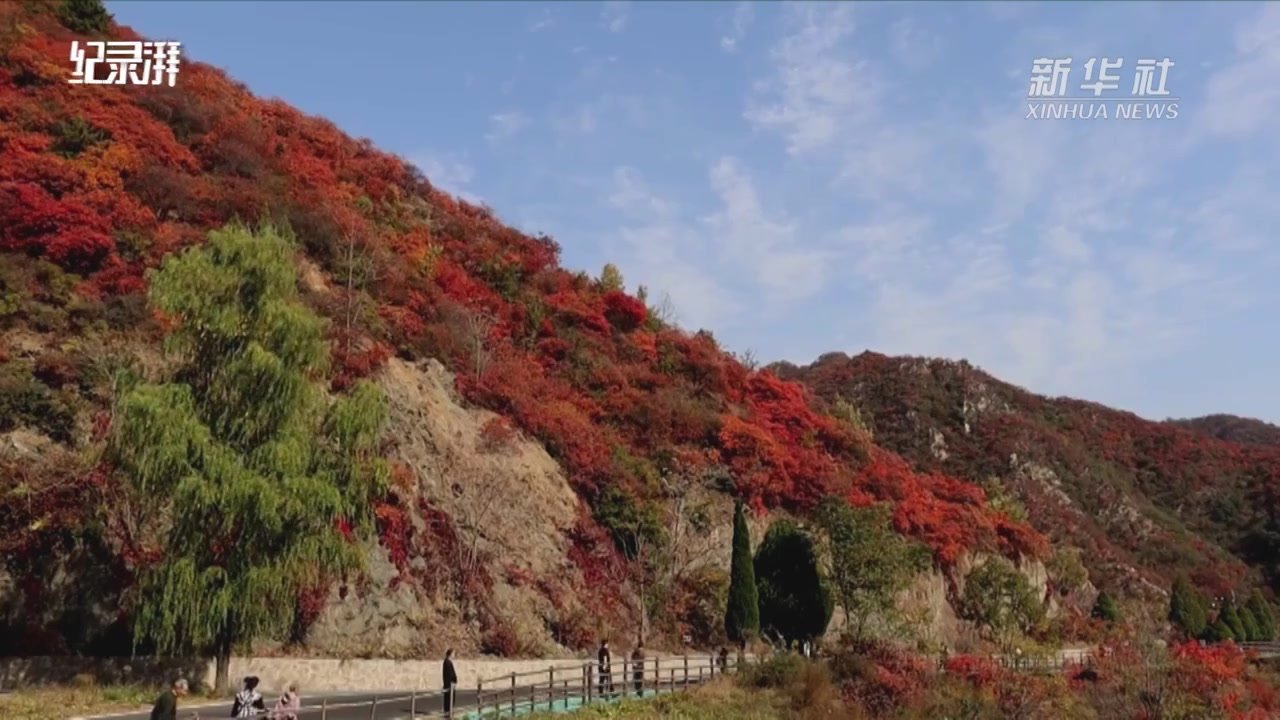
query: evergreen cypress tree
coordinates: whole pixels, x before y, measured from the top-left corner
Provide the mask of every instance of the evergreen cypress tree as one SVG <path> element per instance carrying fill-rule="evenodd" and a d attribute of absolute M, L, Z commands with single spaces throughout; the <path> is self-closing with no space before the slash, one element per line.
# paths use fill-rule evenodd
<path fill-rule="evenodd" d="M 1230 641 L 1235 639 L 1231 629 L 1220 616 L 1215 622 L 1207 626 L 1205 631 L 1201 634 L 1201 638 L 1207 642 L 1214 643 Z"/>
<path fill-rule="evenodd" d="M 214 651 L 218 688 L 226 689 L 230 653 L 237 642 L 289 629 L 297 595 L 305 588 L 361 566 L 360 547 L 345 536 L 347 529 L 364 536 L 372 526 L 372 499 L 384 489 L 388 468 L 376 455 L 384 412 L 381 394 L 369 383 L 361 383 L 347 396 L 328 404 L 318 383 L 329 358 L 321 320 L 297 300 L 292 244 L 270 228 L 258 234 L 236 226 L 211 233 L 208 244 L 171 257 L 151 276 L 150 302 L 178 323 L 165 345 L 180 360 L 178 372 L 168 382 L 135 385 L 118 400 L 107 452 L 163 538 L 163 558 L 140 574 L 135 632 L 138 639 L 151 638 L 163 653 Z"/>
<path fill-rule="evenodd" d="M 748 528 L 746 523 L 745 510 L 740 500 L 735 505 L 730 580 L 725 621 L 725 627 L 728 638 L 742 646 L 759 634 L 759 604 Z"/>
<path fill-rule="evenodd" d="M 1176 578 L 1172 588 L 1170 604 L 1169 620 L 1176 626 L 1180 628 L 1190 636 L 1199 637 L 1205 632 L 1207 625 L 1207 612 L 1203 600 L 1195 589 L 1186 575 L 1181 575 Z"/>
<path fill-rule="evenodd" d="M 1260 590 L 1255 589 L 1250 596 L 1247 606 L 1257 624 L 1261 641 L 1269 641 L 1276 638 L 1276 625 L 1275 618 L 1270 605 L 1263 596 Z"/>
<path fill-rule="evenodd" d="M 1232 600 L 1227 600 L 1224 604 L 1219 616 L 1231 631 L 1233 639 L 1240 641 L 1248 640 L 1247 632 L 1236 608 Z"/>
<path fill-rule="evenodd" d="M 1107 592 L 1102 592 L 1098 595 L 1091 613 L 1093 617 L 1103 620 L 1108 623 L 1114 624 L 1119 618 L 1119 612 L 1114 600 Z"/>
<path fill-rule="evenodd" d="M 1263 640 L 1257 621 L 1247 605 L 1238 610 L 1238 612 L 1245 635 L 1245 640 L 1250 641 L 1258 641 Z"/>

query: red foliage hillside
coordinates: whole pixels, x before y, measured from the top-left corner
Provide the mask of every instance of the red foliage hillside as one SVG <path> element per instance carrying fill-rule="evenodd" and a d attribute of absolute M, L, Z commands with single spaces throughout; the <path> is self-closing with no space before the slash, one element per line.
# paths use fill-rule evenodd
<path fill-rule="evenodd" d="M 997 477 L 1021 496 L 1034 525 L 1053 537 L 1082 547 L 1097 581 L 1127 583 L 1126 567 L 1141 569 L 1148 579 L 1165 588 L 1174 573 L 1188 570 L 1207 590 L 1225 594 L 1254 567 L 1276 580 L 1279 543 L 1280 447 L 1237 444 L 1083 401 L 1038 396 L 1002 382 L 963 362 L 891 357 L 869 352 L 853 357 L 830 353 L 804 369 L 782 364 L 774 368 L 783 377 L 803 381 L 829 403 L 841 397 L 871 416 L 876 443 L 902 454 L 919 470 L 944 472 L 976 481 Z"/>
<path fill-rule="evenodd" d="M 1223 440 L 1240 443 L 1280 446 L 1280 427 L 1260 420 L 1223 414 L 1216 414 L 1197 418 L 1172 420 L 1167 422 Z"/>
<path fill-rule="evenodd" d="M 304 252 L 343 288 L 341 305 L 318 308 L 334 320 L 335 388 L 375 371 L 392 352 L 408 359 L 438 357 L 451 368 L 466 399 L 504 415 L 550 449 L 588 505 L 596 503 L 605 485 L 621 489 L 628 502 L 642 507 L 655 491 L 657 474 L 678 468 L 722 466 L 732 478 L 732 490 L 757 506 L 804 509 L 826 494 L 893 500 L 899 528 L 928 542 L 944 562 L 970 547 L 1036 554 L 1044 539 L 987 507 L 982 490 L 935 473 L 917 474 L 891 452 L 871 447 L 855 428 L 816 410 L 803 386 L 742 367 L 706 333 L 689 334 L 654 319 L 641 300 L 557 266 L 558 248 L 550 238 L 528 236 L 502 224 L 488 211 L 443 194 L 402 160 L 346 136 L 326 120 L 305 116 L 280 101 L 259 99 L 209 65 L 185 62 L 176 87 L 69 85 L 68 45 L 74 36 L 51 16 L 12 2 L 3 6 L 4 54 L 0 72 L 0 275 L 4 283 L 3 328 L 66 335 L 151 333 L 161 330 L 144 310 L 145 271 L 171 252 L 202 242 L 207 230 L 234 219 L 270 220 L 293 229 Z M 20 549 L 66 527 L 31 521 L 53 511 L 37 506 L 0 506 L 3 547 Z M 59 388 L 58 402 L 80 414 L 107 403 L 102 395 Z M 136 39 L 128 28 L 114 28 L 114 38 Z M 52 390 L 38 381 L 35 396 Z"/>

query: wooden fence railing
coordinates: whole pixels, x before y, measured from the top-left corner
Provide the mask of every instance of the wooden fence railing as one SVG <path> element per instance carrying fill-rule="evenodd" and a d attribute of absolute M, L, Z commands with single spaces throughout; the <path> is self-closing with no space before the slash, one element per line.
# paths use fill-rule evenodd
<path fill-rule="evenodd" d="M 1020 657 L 1015 655 L 993 656 L 992 660 L 1005 669 L 1031 673 L 1053 674 L 1062 673 L 1077 668 L 1088 666 L 1092 661 L 1092 653 L 1082 653 L 1071 655 L 1056 655 L 1048 657 Z"/>
<path fill-rule="evenodd" d="M 1280 642 L 1272 641 L 1251 641 L 1238 643 L 1239 646 L 1247 652 L 1256 653 L 1257 657 L 1264 659 L 1275 658 L 1280 657 Z"/>
<path fill-rule="evenodd" d="M 347 702 L 324 700 L 320 703 L 286 711 L 266 710 L 257 712 L 253 717 L 269 720 L 331 720 L 335 718 L 365 718 L 376 720 L 387 717 L 406 717 L 413 720 L 421 718 L 462 718 L 462 714 L 449 715 L 443 711 L 444 691 L 430 691 L 371 697 Z M 204 717 L 224 717 L 225 709 L 220 707 L 215 711 L 203 709 L 189 715 L 180 709 L 178 717 L 185 720 L 200 720 Z"/>
<path fill-rule="evenodd" d="M 634 662 L 628 657 L 612 664 L 609 673 L 601 672 L 598 664 L 589 662 L 577 667 L 553 667 L 543 671 L 517 673 L 478 681 L 474 703 L 456 704 L 458 710 L 470 710 L 482 718 L 512 716 L 533 711 L 567 710 L 580 705 L 611 701 L 632 697 L 645 697 L 694 687 L 736 669 L 736 660 L 730 656 L 723 664 L 714 656 L 656 657 Z"/>

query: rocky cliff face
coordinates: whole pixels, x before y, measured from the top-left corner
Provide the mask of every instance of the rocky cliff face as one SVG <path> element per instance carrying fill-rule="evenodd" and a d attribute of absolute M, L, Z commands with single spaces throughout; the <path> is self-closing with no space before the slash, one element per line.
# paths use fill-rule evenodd
<path fill-rule="evenodd" d="M 908 624 L 906 631 L 897 635 L 898 639 L 923 650 L 934 651 L 942 647 L 964 652 L 977 647 L 979 640 L 979 630 L 957 613 L 959 599 L 964 591 L 966 575 L 993 557 L 982 553 L 965 554 L 952 566 L 945 569 L 934 567 L 918 574 L 898 597 L 897 610 Z M 1042 598 L 1050 618 L 1060 612 L 1060 605 L 1051 589 L 1049 574 L 1045 564 L 1035 559 L 1022 559 L 1016 566 L 1038 598 Z M 838 639 L 846 623 L 845 614 L 837 607 L 826 636 L 828 640 Z M 885 628 L 881 621 L 873 621 L 871 626 Z"/>
<path fill-rule="evenodd" d="M 906 456 L 917 468 L 943 471 L 996 489 L 1018 501 L 1033 525 L 1060 546 L 1079 548 L 1093 582 L 1113 593 L 1159 604 L 1176 573 L 1187 572 L 1204 590 L 1219 596 L 1269 575 L 1275 583 L 1272 534 L 1275 467 L 1280 466 L 1280 453 L 1266 443 L 1240 444 L 1201 435 L 1223 422 L 1189 423 L 1201 428 L 1193 432 L 1173 423 L 1154 422 L 1092 403 L 1064 398 L 1044 398 L 1000 381 L 963 361 L 886 356 L 868 352 L 852 357 L 833 352 L 807 367 L 775 365 L 780 375 L 803 382 L 833 406 L 841 401 L 855 407 L 872 427 L 876 443 Z M 1243 423 L 1254 436 L 1268 437 L 1258 423 Z"/>

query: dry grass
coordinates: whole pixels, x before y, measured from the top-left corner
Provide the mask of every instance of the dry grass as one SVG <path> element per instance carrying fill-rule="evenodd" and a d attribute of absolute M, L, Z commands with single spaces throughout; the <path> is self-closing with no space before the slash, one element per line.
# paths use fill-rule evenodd
<path fill-rule="evenodd" d="M 0 716 L 8 720 L 63 720 L 73 716 L 148 708 L 160 693 L 159 689 L 140 686 L 115 686 L 87 687 L 48 687 L 24 689 L 0 695 Z"/>
<path fill-rule="evenodd" d="M 74 686 L 56 686 L 20 689 L 0 695 L 0 717 L 4 720 L 65 720 L 70 717 L 128 711 L 148 710 L 161 692 L 162 688 L 139 685 L 117 685 L 95 686 L 89 683 Z M 180 701 L 179 709 L 188 704 L 199 704 L 210 702 L 211 698 L 193 694 Z"/>
<path fill-rule="evenodd" d="M 594 718 L 626 720 L 782 720 L 791 716 L 785 711 L 786 701 L 770 691 L 743 689 L 729 681 L 718 681 L 689 692 L 667 695 L 651 700 L 627 700 L 617 704 L 590 706 L 569 714 L 542 714 L 531 716 L 529 720 L 546 720 L 574 718 Z"/>

